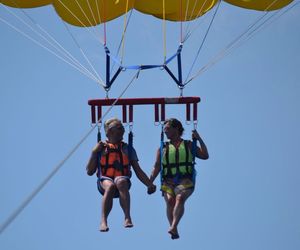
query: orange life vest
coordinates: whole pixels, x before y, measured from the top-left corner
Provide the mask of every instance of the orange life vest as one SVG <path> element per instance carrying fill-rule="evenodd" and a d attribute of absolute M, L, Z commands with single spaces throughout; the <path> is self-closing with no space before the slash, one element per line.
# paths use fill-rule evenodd
<path fill-rule="evenodd" d="M 104 176 L 109 177 L 113 179 L 118 176 L 126 176 L 130 177 L 130 168 L 128 155 L 123 152 L 123 150 L 124 142 L 122 142 L 118 144 L 106 143 L 101 155 L 100 162 L 101 176 Z M 98 175 L 100 174 L 99 172 Z"/>

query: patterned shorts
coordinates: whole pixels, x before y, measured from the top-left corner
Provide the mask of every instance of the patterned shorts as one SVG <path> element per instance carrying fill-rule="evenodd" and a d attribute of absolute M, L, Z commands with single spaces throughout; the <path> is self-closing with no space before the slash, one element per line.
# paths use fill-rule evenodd
<path fill-rule="evenodd" d="M 161 191 L 164 192 L 165 192 L 174 196 L 181 193 L 182 192 L 189 189 L 194 189 L 194 183 L 191 179 L 187 178 L 184 178 L 175 183 L 176 182 L 172 179 L 167 179 L 163 181 L 163 183 L 161 187 Z"/>

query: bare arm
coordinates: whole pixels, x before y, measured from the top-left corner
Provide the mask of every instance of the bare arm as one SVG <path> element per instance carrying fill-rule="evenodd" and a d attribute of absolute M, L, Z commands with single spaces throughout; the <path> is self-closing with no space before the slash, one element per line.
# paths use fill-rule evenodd
<path fill-rule="evenodd" d="M 159 173 L 160 173 L 161 163 L 160 149 L 157 150 L 155 165 L 154 163 L 153 169 L 150 176 L 150 181 L 153 183 Z"/>
<path fill-rule="evenodd" d="M 150 181 L 148 177 L 142 169 L 139 164 L 138 161 L 132 159 L 131 164 L 136 175 L 141 182 L 148 187 L 148 193 L 150 194 L 155 192 L 156 190 L 156 186 Z"/>
<path fill-rule="evenodd" d="M 206 160 L 209 158 L 209 154 L 206 146 L 204 142 L 197 131 L 195 130 L 193 130 L 192 133 L 192 138 L 198 139 L 196 140 L 199 141 L 200 145 L 200 147 L 197 146 L 196 153 L 196 157 L 201 159 Z"/>
<path fill-rule="evenodd" d="M 97 168 L 97 158 L 98 154 L 103 148 L 103 142 L 99 142 L 93 149 L 92 152 L 87 164 L 86 169 L 88 175 L 91 176 L 96 172 Z"/>

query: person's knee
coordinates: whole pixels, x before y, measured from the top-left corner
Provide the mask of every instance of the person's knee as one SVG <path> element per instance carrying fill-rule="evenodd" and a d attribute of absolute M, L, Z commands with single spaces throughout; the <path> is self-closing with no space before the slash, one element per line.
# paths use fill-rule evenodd
<path fill-rule="evenodd" d="M 119 191 L 121 192 L 128 191 L 129 187 L 128 180 L 124 178 L 120 179 L 116 182 L 116 185 Z"/>
<path fill-rule="evenodd" d="M 167 206 L 172 208 L 173 207 L 175 206 L 175 198 L 173 197 L 168 197 L 166 200 Z"/>
<path fill-rule="evenodd" d="M 105 189 L 104 187 L 106 193 L 114 193 L 116 190 L 116 185 L 115 184 L 111 182 L 111 183 L 105 185 Z"/>
<path fill-rule="evenodd" d="M 176 197 L 176 203 L 179 204 L 183 204 L 184 203 L 186 199 L 184 195 L 180 194 L 179 193 Z"/>

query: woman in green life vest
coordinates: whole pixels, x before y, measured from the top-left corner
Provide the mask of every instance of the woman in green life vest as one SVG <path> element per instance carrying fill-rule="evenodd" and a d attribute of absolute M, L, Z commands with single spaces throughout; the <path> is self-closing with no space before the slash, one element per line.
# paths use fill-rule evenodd
<path fill-rule="evenodd" d="M 167 216 L 170 226 L 168 232 L 171 236 L 172 239 L 179 239 L 178 229 L 177 228 L 180 220 L 184 213 L 184 205 L 189 196 L 194 192 L 194 179 L 195 175 L 193 155 L 198 158 L 205 160 L 209 158 L 208 150 L 204 142 L 196 130 L 192 130 L 192 138 L 197 140 L 200 145 L 193 148 L 192 141 L 188 140 L 183 140 L 182 136 L 184 129 L 180 121 L 174 118 L 165 121 L 164 126 L 164 132 L 169 140 L 169 141 L 164 144 L 163 150 L 159 149 L 157 152 L 156 160 L 150 177 L 150 181 L 153 182 L 159 173 L 161 173 L 162 181 L 161 192 L 162 190 L 166 204 Z M 162 160 L 161 157 L 161 151 L 162 153 Z"/>

